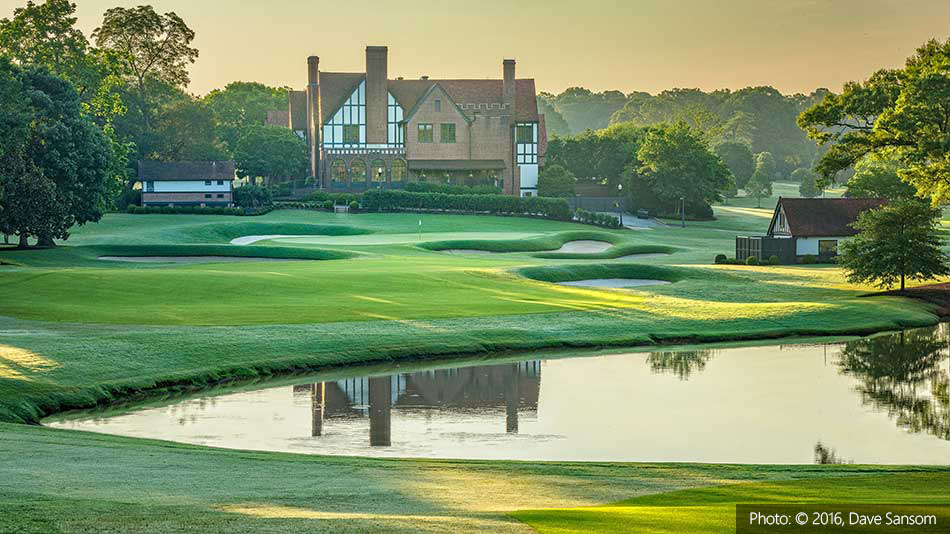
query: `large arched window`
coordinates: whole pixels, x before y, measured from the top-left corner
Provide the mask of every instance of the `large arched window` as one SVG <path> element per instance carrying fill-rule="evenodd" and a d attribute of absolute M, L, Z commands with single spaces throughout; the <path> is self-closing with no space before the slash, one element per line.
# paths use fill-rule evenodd
<path fill-rule="evenodd" d="M 331 164 L 331 180 L 333 185 L 338 186 L 342 186 L 346 181 L 346 165 L 343 160 L 337 159 Z"/>
<path fill-rule="evenodd" d="M 350 180 L 351 184 L 365 184 L 367 179 L 367 169 L 365 161 L 360 159 L 356 159 L 351 162 L 350 167 Z"/>
<path fill-rule="evenodd" d="M 370 166 L 370 170 L 372 181 L 375 184 L 386 183 L 386 163 L 381 159 L 376 159 L 372 161 Z"/>
<path fill-rule="evenodd" d="M 401 182 L 406 179 L 407 169 L 407 165 L 405 160 L 401 159 L 397 159 L 392 162 L 391 167 L 391 182 Z"/>

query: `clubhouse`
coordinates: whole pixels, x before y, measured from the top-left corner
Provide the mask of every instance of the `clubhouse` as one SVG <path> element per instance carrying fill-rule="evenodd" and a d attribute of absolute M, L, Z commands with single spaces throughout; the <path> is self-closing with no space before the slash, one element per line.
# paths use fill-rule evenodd
<path fill-rule="evenodd" d="M 538 174 L 544 158 L 546 140 L 543 115 L 538 114 L 534 79 L 516 79 L 514 59 L 504 59 L 501 79 L 431 79 L 424 75 L 420 79 L 388 78 L 388 47 L 368 46 L 364 72 L 328 72 L 320 70 L 318 56 L 308 57 L 308 85 L 305 90 L 290 92 L 288 111 L 269 113 L 268 123 L 289 127 L 306 140 L 310 148 L 310 173 L 323 190 L 357 192 L 371 188 L 401 188 L 408 180 L 470 185 L 490 184 L 500 187 L 506 194 L 526 196 L 536 195 Z"/>

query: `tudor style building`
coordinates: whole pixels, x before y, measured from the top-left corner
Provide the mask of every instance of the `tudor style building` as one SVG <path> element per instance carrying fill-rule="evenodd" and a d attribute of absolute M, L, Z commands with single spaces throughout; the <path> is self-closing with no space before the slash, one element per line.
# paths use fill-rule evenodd
<path fill-rule="evenodd" d="M 502 79 L 468 80 L 423 78 L 416 80 L 388 77 L 388 52 L 385 46 L 368 46 L 366 50 L 366 72 L 354 73 L 324 72 L 319 70 L 319 57 L 308 57 L 308 88 L 290 93 L 289 112 L 269 114 L 269 122 L 290 127 L 308 141 L 311 155 L 311 174 L 322 189 L 334 191 L 357 191 L 373 188 L 402 188 L 409 180 L 457 184 L 490 184 L 500 186 L 507 195 L 536 195 L 538 171 L 543 162 L 546 145 L 543 115 L 538 115 L 534 79 L 515 79 L 515 60 L 504 59 Z"/>

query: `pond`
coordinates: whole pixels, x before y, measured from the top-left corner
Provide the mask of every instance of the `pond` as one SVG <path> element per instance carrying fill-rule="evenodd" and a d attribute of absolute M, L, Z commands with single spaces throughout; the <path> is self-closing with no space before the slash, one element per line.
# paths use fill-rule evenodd
<path fill-rule="evenodd" d="M 839 343 L 725 347 L 552 357 L 498 363 L 472 362 L 374 371 L 363 377 L 352 371 L 247 387 L 240 391 L 222 391 L 119 410 L 65 414 L 44 421 L 51 426 L 222 447 L 317 454 L 494 459 L 681 462 L 950 464 L 950 377 L 947 327 L 943 325 Z"/>

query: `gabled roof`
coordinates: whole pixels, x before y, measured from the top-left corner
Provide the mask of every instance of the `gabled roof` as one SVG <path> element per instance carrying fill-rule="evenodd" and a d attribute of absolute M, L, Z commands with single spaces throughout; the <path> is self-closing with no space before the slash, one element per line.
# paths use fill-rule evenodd
<path fill-rule="evenodd" d="M 448 103 L 466 122 L 471 123 L 472 119 L 460 109 L 452 97 L 441 86 L 439 82 L 430 85 L 428 90 L 418 99 L 413 107 L 406 110 L 404 109 L 405 113 L 403 120 L 408 122 L 411 118 L 418 110 L 423 102 L 428 98 L 431 93 L 438 91 L 449 99 Z"/>
<path fill-rule="evenodd" d="M 138 165 L 138 181 L 182 181 L 233 180 L 235 176 L 235 165 L 233 161 L 195 161 L 163 162 L 147 160 L 139 160 Z"/>
<path fill-rule="evenodd" d="M 454 102 L 463 107 L 464 114 L 464 104 L 503 104 L 503 80 L 493 79 L 401 80 L 388 80 L 389 91 L 405 112 L 409 112 L 434 85 L 438 84 Z M 364 73 L 341 73 L 320 71 L 321 111 L 321 124 L 325 123 L 345 102 L 365 77 Z M 516 86 L 515 121 L 530 122 L 538 121 L 538 115 L 534 79 L 517 79 Z"/>
<path fill-rule="evenodd" d="M 346 73 L 326 72 L 320 71 L 321 116 L 320 124 L 326 123 L 333 115 L 347 100 L 365 78 L 365 74 L 361 73 Z"/>
<path fill-rule="evenodd" d="M 779 212 L 784 211 L 790 233 L 794 237 L 845 237 L 855 235 L 859 232 L 851 226 L 862 212 L 885 205 L 887 199 L 871 198 L 784 198 L 780 197 L 769 226 L 768 235 L 772 236 Z"/>

